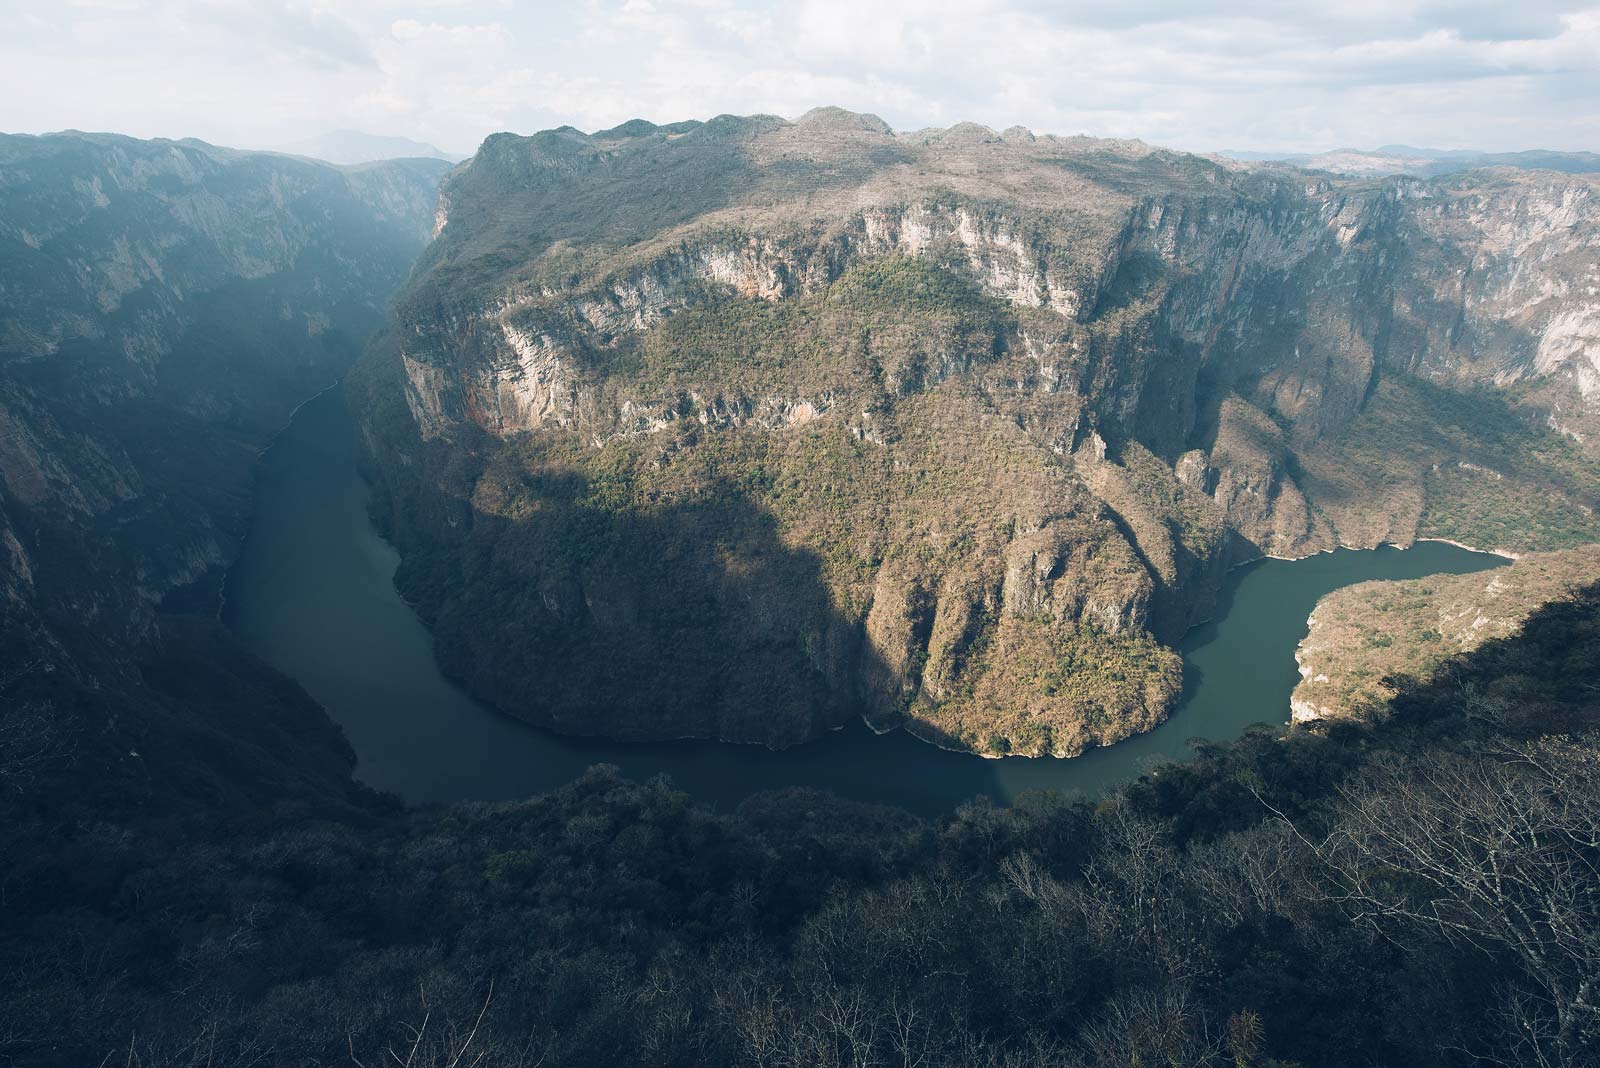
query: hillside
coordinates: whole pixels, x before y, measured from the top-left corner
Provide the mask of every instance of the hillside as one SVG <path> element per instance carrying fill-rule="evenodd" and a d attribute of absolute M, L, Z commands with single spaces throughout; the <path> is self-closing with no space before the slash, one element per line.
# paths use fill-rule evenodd
<path fill-rule="evenodd" d="M 1566 600 L 1576 591 L 1600 580 L 1600 545 L 1577 549 L 1526 555 L 1510 566 L 1487 575 L 1436 576 L 1415 581 L 1362 583 L 1335 591 L 1318 602 L 1296 656 L 1303 676 L 1291 699 L 1294 722 L 1361 719 L 1381 713 L 1405 681 L 1425 679 L 1449 659 L 1518 632 L 1528 617 L 1546 604 Z"/>
<path fill-rule="evenodd" d="M 1485 1059 L 1585 1068 L 1600 1032 L 1586 994 L 1600 956 L 1600 914 L 1594 899 L 1593 812 L 1600 803 L 1593 666 L 1600 654 L 1600 588 L 1592 587 L 1403 690 L 1379 727 L 1255 733 L 1185 765 L 1161 767 L 1095 803 L 1040 793 L 1002 809 L 980 799 L 931 822 L 803 789 L 755 796 L 732 812 L 710 812 L 659 779 L 638 785 L 603 767 L 552 793 L 513 802 L 403 811 L 374 798 L 331 811 L 262 776 L 271 801 L 243 814 L 195 803 L 179 819 L 152 819 L 124 798 L 86 806 L 68 797 L 43 822 L 19 817 L 0 735 L 0 884 L 0 1059 L 27 1067 L 116 1062 L 156 1065 L 451 1063 L 506 1066 L 862 1064 L 1005 1065 L 1017 1068 L 1399 1064 L 1473 1068 Z M 1461 697 L 1486 691 L 1504 702 L 1491 719 Z"/>
<path fill-rule="evenodd" d="M 1523 551 L 1600 541 L 1595 334 L 1600 305 L 1588 291 L 1600 211 L 1593 177 L 1485 170 L 1438 180 L 1343 181 L 1240 168 L 1130 142 L 1043 137 L 970 125 L 898 134 L 874 117 L 821 108 L 793 123 L 768 116 L 493 137 L 442 188 L 441 229 L 356 383 L 383 521 L 404 556 L 398 582 L 432 625 L 445 668 L 502 709 L 566 731 L 638 738 L 692 736 L 793 745 L 855 716 L 978 753 L 1074 754 L 1159 723 L 1178 695 L 1174 640 L 1208 612 L 1223 570 L 1237 560 L 1431 536 Z"/>

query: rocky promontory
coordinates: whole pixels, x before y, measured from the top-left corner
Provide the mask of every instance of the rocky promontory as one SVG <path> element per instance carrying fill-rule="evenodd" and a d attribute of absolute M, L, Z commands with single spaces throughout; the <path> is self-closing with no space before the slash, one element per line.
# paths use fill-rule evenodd
<path fill-rule="evenodd" d="M 1447 659 L 1471 652 L 1490 640 L 1507 638 L 1519 632 L 1527 618 L 1547 603 L 1564 600 L 1600 579 L 1600 545 L 1558 552 L 1528 554 L 1504 568 L 1464 575 L 1440 575 L 1416 580 L 1367 582 L 1337 590 L 1319 601 L 1309 621 L 1309 632 L 1296 653 L 1302 677 L 1292 696 L 1292 719 L 1297 723 L 1333 720 L 1365 720 L 1385 713 L 1388 703 L 1407 682 L 1428 679 Z"/>

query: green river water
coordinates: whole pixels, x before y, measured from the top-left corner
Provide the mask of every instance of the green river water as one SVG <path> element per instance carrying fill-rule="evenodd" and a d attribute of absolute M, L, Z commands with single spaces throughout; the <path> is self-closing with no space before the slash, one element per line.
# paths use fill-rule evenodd
<path fill-rule="evenodd" d="M 1234 570 L 1224 585 L 1214 620 L 1192 630 L 1179 645 L 1185 661 L 1185 701 L 1167 723 L 1146 735 L 1073 759 L 984 759 L 937 749 L 898 731 L 877 737 L 860 723 L 788 752 L 708 742 L 629 744 L 557 736 L 492 711 L 471 699 L 437 670 L 430 635 L 391 584 L 398 556 L 368 522 L 368 489 L 356 471 L 354 428 L 340 388 L 305 403 L 262 462 L 255 519 L 242 555 L 228 579 L 224 619 L 256 654 L 297 680 L 342 726 L 358 754 L 358 779 L 416 802 L 518 798 L 562 784 L 595 763 L 608 762 L 640 780 L 664 772 L 681 790 L 727 808 L 754 791 L 797 785 L 823 787 L 852 798 L 897 804 L 924 813 L 938 812 L 980 793 L 1005 802 L 1034 787 L 1093 793 L 1138 774 L 1153 762 L 1185 755 L 1193 738 L 1232 739 L 1254 723 L 1284 723 L 1297 672 L 1293 654 L 1318 597 L 1358 581 L 1477 571 L 1505 563 L 1499 558 L 1435 542 L 1366 551 L 1343 550 L 1296 561 L 1263 560 Z"/>

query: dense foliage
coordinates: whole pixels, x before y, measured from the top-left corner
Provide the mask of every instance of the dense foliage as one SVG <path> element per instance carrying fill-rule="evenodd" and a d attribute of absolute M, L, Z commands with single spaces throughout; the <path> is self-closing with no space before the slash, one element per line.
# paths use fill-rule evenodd
<path fill-rule="evenodd" d="M 933 823 L 803 790 L 753 797 L 732 814 L 708 812 L 665 782 L 627 783 L 603 766 L 556 792 L 517 803 L 409 811 L 335 786 L 343 778 L 312 759 L 329 746 L 304 737 L 296 781 L 324 783 L 323 793 L 281 786 L 277 804 L 221 796 L 196 806 L 178 782 L 135 802 L 100 796 L 76 804 L 54 789 L 83 772 L 70 746 L 44 758 L 19 742 L 25 685 L 9 679 L 0 760 L 6 837 L 0 971 L 0 1062 L 15 1064 L 947 1065 L 1592 1064 L 1600 1029 L 1591 989 L 1600 959 L 1600 860 L 1594 664 L 1600 655 L 1600 586 L 1534 615 L 1521 635 L 1491 643 L 1400 694 L 1386 726 L 1253 735 L 1156 772 L 1097 802 L 1037 794 L 1006 810 L 978 800 Z M 224 676 L 153 672 L 171 701 L 225 702 Z M 261 778 L 290 775 L 263 760 Z"/>

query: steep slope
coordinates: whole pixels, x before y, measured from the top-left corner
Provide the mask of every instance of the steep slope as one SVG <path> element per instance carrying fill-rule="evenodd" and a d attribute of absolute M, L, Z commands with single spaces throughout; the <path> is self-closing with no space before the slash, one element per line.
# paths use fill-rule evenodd
<path fill-rule="evenodd" d="M 344 170 L 286 157 L 235 152 L 195 142 L 143 141 L 108 135 L 0 136 L 0 666 L 0 733 L 5 744 L 37 734 L 30 723 L 86 760 L 83 782 L 141 797 L 153 787 L 185 789 L 154 770 L 192 760 L 196 748 L 233 752 L 245 768 L 275 746 L 274 731 L 317 736 L 339 791 L 348 758 L 336 731 L 305 697 L 212 632 L 222 576 L 244 533 L 255 459 L 296 404 L 348 370 L 429 235 L 442 163 L 414 161 Z M 248 791 L 254 776 L 206 773 L 209 791 Z"/>
<path fill-rule="evenodd" d="M 497 705 L 566 730 L 643 737 L 698 735 L 789 745 L 865 710 L 870 721 L 977 751 L 1072 754 L 1158 723 L 1178 692 L 1174 639 L 1207 612 L 1222 570 L 1235 559 L 1435 536 L 1469 540 L 1486 521 L 1514 549 L 1599 540 L 1591 427 L 1599 401 L 1588 322 L 1600 306 L 1588 289 L 1600 208 L 1590 177 L 1490 171 L 1439 182 L 1350 182 L 1226 166 L 1133 143 L 1048 138 L 969 125 L 898 135 L 873 117 L 822 108 L 793 123 L 764 116 L 493 138 L 442 189 L 440 233 L 361 374 L 366 435 L 389 526 L 405 557 L 399 581 L 434 626 L 443 663 Z"/>

